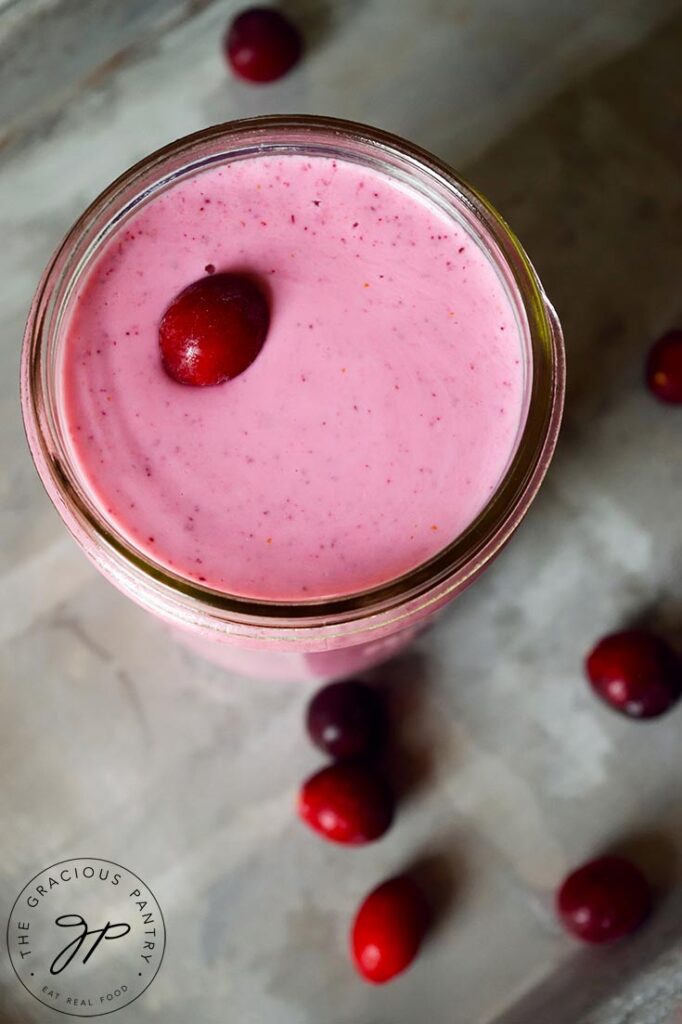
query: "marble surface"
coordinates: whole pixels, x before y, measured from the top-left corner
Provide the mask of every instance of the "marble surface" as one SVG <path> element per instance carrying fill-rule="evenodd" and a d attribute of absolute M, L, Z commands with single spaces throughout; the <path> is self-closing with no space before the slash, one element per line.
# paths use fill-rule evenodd
<path fill-rule="evenodd" d="M 0 353 L 2 446 L 0 592 L 2 810 L 0 908 L 3 919 L 26 880 L 53 861 L 87 854 L 122 862 L 151 884 L 165 913 L 169 942 L 160 975 L 143 997 L 115 1020 L 257 1024 L 414 1024 L 422 1020 L 469 1024 L 671 1024 L 682 1019 L 681 710 L 656 724 L 632 725 L 594 703 L 581 678 L 581 656 L 600 633 L 638 619 L 675 632 L 682 621 L 680 500 L 682 477 L 680 414 L 655 403 L 641 387 L 641 361 L 651 338 L 682 319 L 682 12 L 678 3 L 650 0 L 560 2 L 479 0 L 292 2 L 314 44 L 305 64 L 281 85 L 254 90 L 228 79 L 217 46 L 232 3 L 84 4 L 73 0 L 0 3 L 0 70 L 0 294 L 5 342 Z M 381 843 L 354 853 L 319 843 L 296 822 L 291 804 L 299 781 L 321 761 L 301 734 L 308 685 L 256 683 L 215 669 L 168 642 L 164 631 L 99 578 L 67 537 L 37 480 L 22 437 L 16 386 L 20 335 L 32 290 L 52 248 L 80 210 L 115 174 L 157 145 L 209 123 L 240 115 L 293 110 L 349 116 L 403 133 L 457 165 L 495 201 L 524 241 L 565 324 L 569 363 L 567 418 L 554 466 L 529 518 L 502 557 L 417 647 L 380 674 L 393 695 L 406 790 L 397 824 Z M 639 939 L 604 954 L 577 949 L 552 920 L 551 892 L 568 867 L 614 844 L 637 854 L 662 889 L 660 909 Z M 414 970 L 383 990 L 357 981 L 346 957 L 347 926 L 360 897 L 381 878 L 417 861 L 440 893 L 445 914 Z M 20 989 L 4 952 L 0 960 L 0 1019 L 15 1023 L 60 1020 Z"/>

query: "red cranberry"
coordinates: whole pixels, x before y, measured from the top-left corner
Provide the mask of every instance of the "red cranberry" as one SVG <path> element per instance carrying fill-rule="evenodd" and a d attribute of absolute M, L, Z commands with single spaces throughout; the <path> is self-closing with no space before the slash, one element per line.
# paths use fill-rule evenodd
<path fill-rule="evenodd" d="M 225 53 L 235 75 L 252 82 L 271 82 L 285 75 L 299 60 L 303 47 L 301 34 L 294 24 L 278 10 L 255 6 L 236 15 L 229 28 L 225 40 Z"/>
<path fill-rule="evenodd" d="M 650 349 L 646 366 L 646 378 L 649 389 L 659 400 L 671 404 L 682 404 L 682 329 L 676 329 L 665 334 Z"/>
<path fill-rule="evenodd" d="M 338 759 L 357 757 L 368 753 L 379 744 L 383 730 L 383 717 L 381 703 L 375 690 L 358 681 L 345 681 L 330 684 L 318 691 L 309 703 L 306 721 L 307 729 L 311 739 L 320 749 Z"/>
<path fill-rule="evenodd" d="M 387 881 L 371 892 L 361 905 L 352 927 L 351 940 L 351 951 L 356 968 L 363 978 L 375 984 L 384 983 L 404 971 L 415 958 L 427 929 L 428 919 L 428 909 L 422 892 L 408 876 L 400 876 Z"/>
<path fill-rule="evenodd" d="M 163 365 L 167 373 L 179 383 L 197 386 L 215 385 L 235 377 L 246 369 L 256 358 L 265 340 L 269 323 L 269 312 L 265 297 L 254 282 L 240 275 L 221 273 L 203 278 L 185 288 L 166 309 L 159 327 L 159 340 Z"/>
<path fill-rule="evenodd" d="M 323 769 L 308 779 L 300 791 L 298 802 L 298 813 L 302 820 L 314 830 L 329 840 L 343 844 L 360 845 L 377 839 L 386 832 L 393 819 L 393 799 L 385 782 L 374 770 L 358 762 L 339 762 Z"/>
<path fill-rule="evenodd" d="M 680 697 L 682 682 L 679 659 L 664 640 L 646 631 L 633 629 L 609 635 L 599 641 L 586 660 L 586 672 L 594 690 L 606 703 L 626 716 L 640 719 L 657 717 L 670 709 Z"/>
<path fill-rule="evenodd" d="M 565 927 L 576 936 L 587 942 L 595 944 L 607 943 L 624 937 L 639 927 L 652 909 L 652 895 L 649 885 L 639 868 L 624 858 L 617 856 L 604 856 L 587 863 L 569 875 L 562 885 L 557 896 L 557 911 Z"/>

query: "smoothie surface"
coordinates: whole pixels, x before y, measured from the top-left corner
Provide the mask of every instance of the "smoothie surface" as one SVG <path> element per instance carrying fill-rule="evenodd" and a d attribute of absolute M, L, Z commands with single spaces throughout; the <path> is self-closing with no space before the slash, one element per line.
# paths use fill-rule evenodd
<path fill-rule="evenodd" d="M 86 487 L 108 521 L 143 552 L 175 572 L 225 592 L 258 599 L 293 600 L 339 596 L 388 582 L 436 554 L 472 523 L 498 485 L 514 453 L 524 414 L 524 350 L 511 302 L 492 264 L 460 224 L 409 189 L 374 171 L 344 161 L 285 155 L 253 157 L 205 171 L 150 200 L 110 239 L 80 283 L 64 327 L 61 384 L 68 435 Z M 208 271 L 255 274 L 269 294 L 270 330 L 259 357 L 239 378 L 213 387 L 197 388 L 174 383 L 161 368 L 157 326 L 167 306 L 180 291 Z"/>

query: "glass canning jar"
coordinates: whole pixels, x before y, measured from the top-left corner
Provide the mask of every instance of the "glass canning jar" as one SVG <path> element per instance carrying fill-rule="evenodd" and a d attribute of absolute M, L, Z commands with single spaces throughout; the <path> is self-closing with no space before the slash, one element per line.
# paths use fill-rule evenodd
<path fill-rule="evenodd" d="M 322 117 L 274 116 L 221 124 L 175 142 L 138 163 L 107 188 L 78 219 L 54 255 L 38 286 L 26 328 L 21 375 L 22 405 L 28 441 L 39 474 L 62 519 L 88 558 L 111 582 L 138 604 L 171 625 L 185 642 L 212 659 L 246 673 L 264 676 L 332 678 L 356 672 L 385 659 L 410 640 L 438 611 L 477 577 L 506 543 L 526 513 L 548 468 L 559 430 L 564 392 L 564 355 L 560 324 L 520 243 L 491 204 L 444 163 L 406 141 L 366 126 Z M 447 213 L 485 253 L 500 277 L 514 308 L 525 355 L 525 413 L 511 465 L 484 508 L 466 530 L 430 560 L 402 576 L 370 590 L 319 600 L 288 602 L 259 601 L 217 591 L 170 571 L 134 546 L 110 521 L 83 479 L 66 442 L 58 379 L 65 313 L 76 286 L 107 242 L 145 202 L 175 183 L 217 164 L 255 156 L 293 154 L 349 160 L 377 171 L 410 188 Z"/>

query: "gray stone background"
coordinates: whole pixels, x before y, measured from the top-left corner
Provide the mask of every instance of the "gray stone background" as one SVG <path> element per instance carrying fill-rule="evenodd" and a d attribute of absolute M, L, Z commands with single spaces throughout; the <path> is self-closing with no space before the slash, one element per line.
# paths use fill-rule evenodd
<path fill-rule="evenodd" d="M 121 861 L 152 885 L 169 927 L 165 963 L 149 991 L 115 1021 L 220 1024 L 676 1024 L 682 1021 L 682 819 L 680 710 L 658 723 L 633 725 L 595 704 L 581 678 L 582 655 L 600 633 L 637 619 L 675 631 L 682 620 L 680 525 L 682 455 L 680 414 L 655 403 L 641 386 L 642 359 L 650 340 L 682 319 L 682 7 L 669 0 L 290 0 L 312 43 L 301 68 L 280 84 L 256 89 L 231 80 L 222 63 L 219 38 L 236 4 L 220 0 L 0 0 L 0 385 L 1 493 L 0 916 L 4 921 L 18 892 L 34 873 L 59 859 L 88 855 Z M 85 204 L 130 163 L 176 136 L 231 117 L 268 112 L 317 112 L 364 120 L 412 138 L 458 166 L 497 203 L 525 243 L 565 324 L 569 364 L 568 404 L 562 439 L 551 473 L 527 521 L 503 556 L 418 646 L 382 674 L 393 687 L 407 792 L 397 824 L 382 842 L 359 852 L 319 843 L 296 822 L 292 807 L 296 786 L 320 761 L 301 733 L 307 685 L 256 683 L 212 668 L 167 641 L 165 631 L 101 580 L 66 536 L 33 471 L 22 434 L 16 393 L 20 339 L 32 290 L 54 245 Z M 414 969 L 390 986 L 374 990 L 358 981 L 346 957 L 347 925 L 361 896 L 381 878 L 416 860 L 422 860 L 448 911 Z M 581 950 L 558 929 L 551 911 L 552 891 L 568 867 L 613 844 L 635 852 L 662 889 L 659 911 L 638 939 L 608 951 Z M 29 997 L 14 978 L 4 949 L 0 955 L 0 1020 L 7 1024 L 64 1020 Z"/>

